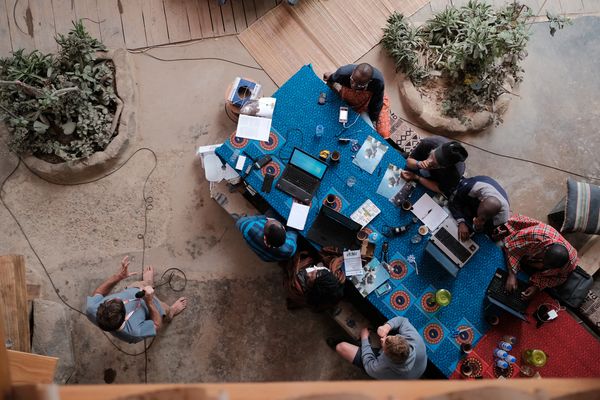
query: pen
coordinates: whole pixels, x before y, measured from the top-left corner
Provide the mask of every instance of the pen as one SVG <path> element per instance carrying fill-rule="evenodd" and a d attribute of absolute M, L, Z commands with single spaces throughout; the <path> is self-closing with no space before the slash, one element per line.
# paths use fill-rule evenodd
<path fill-rule="evenodd" d="M 427 211 L 427 213 L 420 219 L 425 219 L 431 212 L 433 209 L 433 208 Z"/>

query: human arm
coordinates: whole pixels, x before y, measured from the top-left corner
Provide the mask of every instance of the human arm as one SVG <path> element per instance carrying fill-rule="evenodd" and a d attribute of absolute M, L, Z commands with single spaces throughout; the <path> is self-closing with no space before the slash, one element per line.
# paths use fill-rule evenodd
<path fill-rule="evenodd" d="M 369 117 L 373 123 L 377 122 L 383 106 L 384 100 L 384 82 L 378 79 L 373 79 L 369 85 L 369 90 L 371 90 L 372 94 L 371 98 L 368 105 L 368 111 Z"/>
<path fill-rule="evenodd" d="M 369 333 L 367 328 L 363 328 L 360 333 L 361 343 L 360 351 L 363 364 L 365 371 L 368 375 L 374 378 L 378 378 L 380 370 L 379 366 L 379 362 L 377 358 L 374 353 L 369 341 Z"/>
<path fill-rule="evenodd" d="M 426 188 L 437 193 L 442 193 L 437 183 L 431 179 L 425 178 L 415 173 L 410 171 L 404 170 L 401 174 L 402 178 L 407 181 L 414 181 L 422 185 Z"/>
<path fill-rule="evenodd" d="M 130 263 L 127 255 L 122 260 L 120 270 L 116 274 L 112 275 L 93 291 L 92 296 L 99 295 L 103 296 L 107 296 L 112 290 L 116 284 L 125 279 L 135 275 L 139 273 L 135 272 L 128 272 L 128 267 Z"/>
<path fill-rule="evenodd" d="M 156 305 L 153 300 L 154 298 L 154 289 L 150 286 L 146 286 L 144 289 L 145 293 L 144 300 L 149 311 L 150 317 L 154 324 L 155 330 L 159 329 L 162 323 L 162 317 Z"/>

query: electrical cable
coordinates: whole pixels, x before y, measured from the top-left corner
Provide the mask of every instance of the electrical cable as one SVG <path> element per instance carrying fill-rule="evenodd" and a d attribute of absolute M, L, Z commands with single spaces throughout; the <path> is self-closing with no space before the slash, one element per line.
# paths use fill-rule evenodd
<path fill-rule="evenodd" d="M 500 157 L 516 160 L 532 164 L 551 169 L 576 176 L 584 179 L 600 181 L 600 177 L 593 176 L 589 175 L 585 175 L 542 163 L 535 161 L 510 155 L 500 153 L 493 151 L 487 149 L 473 144 L 468 142 L 451 137 L 445 136 L 450 140 L 456 141 L 484 152 L 490 154 Z M 428 132 L 428 129 L 417 124 L 401 116 L 397 115 L 398 118 L 402 120 L 415 127 Z"/>
<path fill-rule="evenodd" d="M 181 58 L 165 59 L 148 53 L 148 51 L 142 51 L 138 52 L 129 50 L 130 53 L 135 54 L 141 54 L 159 61 L 167 62 L 188 61 L 203 61 L 208 60 L 219 61 L 232 64 L 251 69 L 262 71 L 264 71 L 263 67 L 258 67 L 249 65 L 226 59 L 217 57 L 201 57 L 185 58 Z"/>
<path fill-rule="evenodd" d="M 19 157 L 16 165 L 3 181 L 0 185 L 0 201 L 15 222 L 36 258 L 40 264 L 52 287 L 59 300 L 69 309 L 77 313 L 87 317 L 85 313 L 69 304 L 60 293 L 60 291 L 54 282 L 41 258 L 35 249 L 19 220 L 14 213 L 6 203 L 3 196 L 4 186 L 17 170 L 22 163 L 31 174 L 48 183 L 60 186 L 77 186 L 96 182 L 109 176 L 115 173 L 125 166 L 136 154 L 142 151 L 147 151 L 152 154 L 154 163 L 144 182 L 142 192 L 144 203 L 144 230 L 143 234 L 138 234 L 138 238 L 142 240 L 142 270 L 144 266 L 146 245 L 145 238 L 147 231 L 147 214 L 153 207 L 153 198 L 146 195 L 146 187 L 150 177 L 156 168 L 158 162 L 156 154 L 151 148 L 142 147 L 133 152 L 119 167 L 97 178 L 91 180 L 74 183 L 66 183 L 56 182 L 41 176 L 34 171 Z M 187 278 L 184 272 L 180 268 L 171 267 L 164 271 L 159 284 L 154 287 L 159 287 L 168 284 L 171 289 L 177 292 L 184 290 L 187 284 Z M 154 343 L 155 338 L 147 345 L 144 338 L 144 352 L 132 353 L 124 350 L 117 345 L 111 340 L 106 332 L 101 331 L 110 344 L 120 352 L 129 356 L 135 357 L 144 354 L 145 356 L 145 381 L 147 384 L 147 352 Z M 179 272 L 183 278 L 182 288 L 174 289 L 172 282 L 176 272 Z M 170 272 L 169 276 L 165 281 L 165 275 Z"/>

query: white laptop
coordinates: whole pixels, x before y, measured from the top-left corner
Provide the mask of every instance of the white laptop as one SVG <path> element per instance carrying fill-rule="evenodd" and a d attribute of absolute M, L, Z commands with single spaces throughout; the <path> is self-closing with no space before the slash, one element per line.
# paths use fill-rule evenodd
<path fill-rule="evenodd" d="M 450 216 L 448 216 L 433 233 L 430 239 L 438 248 L 460 268 L 464 266 L 478 250 L 479 246 L 470 238 L 465 241 L 460 241 L 458 234 L 458 224 L 455 219 Z"/>

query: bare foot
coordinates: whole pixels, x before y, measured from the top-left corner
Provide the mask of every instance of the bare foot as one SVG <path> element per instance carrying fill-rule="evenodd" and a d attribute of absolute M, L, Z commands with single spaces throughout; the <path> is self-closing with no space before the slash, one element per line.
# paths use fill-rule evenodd
<path fill-rule="evenodd" d="M 177 301 L 173 303 L 170 307 L 168 319 L 171 320 L 177 315 L 181 313 L 187 306 L 187 299 L 184 297 L 180 297 Z"/>
<path fill-rule="evenodd" d="M 148 285 L 153 286 L 154 286 L 154 270 L 152 266 L 147 266 L 144 268 L 143 275 L 143 281 L 147 283 Z"/>

